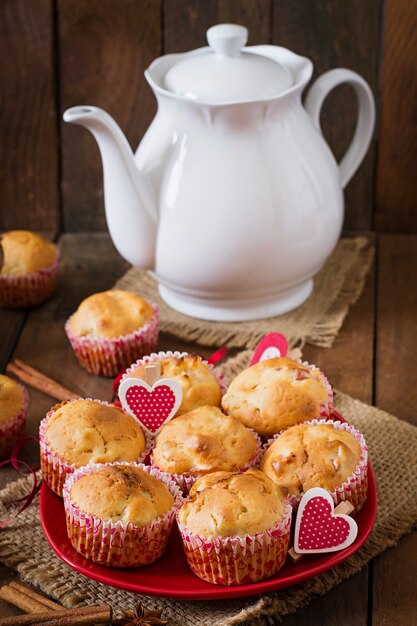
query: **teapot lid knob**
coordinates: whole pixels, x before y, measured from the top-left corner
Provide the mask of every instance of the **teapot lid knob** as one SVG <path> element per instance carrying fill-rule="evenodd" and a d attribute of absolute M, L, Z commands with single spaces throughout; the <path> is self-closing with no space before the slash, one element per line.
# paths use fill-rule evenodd
<path fill-rule="evenodd" d="M 233 24 L 218 24 L 208 29 L 206 34 L 209 45 L 214 51 L 217 54 L 221 56 L 232 57 L 238 56 L 242 48 L 246 45 L 248 37 L 248 29 L 242 26 Z"/>

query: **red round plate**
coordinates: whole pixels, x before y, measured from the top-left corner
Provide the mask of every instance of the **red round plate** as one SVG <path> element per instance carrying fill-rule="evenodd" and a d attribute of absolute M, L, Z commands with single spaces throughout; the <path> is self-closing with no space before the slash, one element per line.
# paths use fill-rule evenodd
<path fill-rule="evenodd" d="M 372 529 L 375 520 L 377 505 L 376 487 L 372 469 L 368 465 L 368 495 L 366 503 L 355 518 L 358 525 L 358 534 L 356 540 L 347 548 L 338 552 L 305 556 L 296 564 L 288 559 L 285 565 L 276 575 L 257 583 L 228 587 L 213 585 L 200 579 L 192 573 L 186 561 L 178 531 L 174 529 L 163 557 L 154 563 L 143 568 L 129 569 L 120 569 L 101 566 L 87 560 L 75 551 L 70 544 L 67 536 L 63 503 L 62 499 L 53 493 L 45 483 L 42 484 L 40 499 L 40 512 L 43 529 L 48 540 L 55 553 L 68 565 L 85 576 L 111 586 L 138 593 L 185 600 L 222 599 L 262 594 L 295 585 L 313 577 L 339 564 L 358 550 L 366 541 Z M 336 419 L 344 419 L 337 414 L 333 414 Z"/>

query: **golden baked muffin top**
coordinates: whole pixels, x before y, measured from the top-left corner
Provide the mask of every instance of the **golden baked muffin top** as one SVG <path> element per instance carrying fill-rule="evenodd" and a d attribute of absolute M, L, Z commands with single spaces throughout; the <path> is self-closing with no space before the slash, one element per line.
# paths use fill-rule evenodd
<path fill-rule="evenodd" d="M 203 406 L 168 422 L 162 428 L 156 439 L 156 445 L 153 451 L 153 463 L 163 471 L 182 474 L 199 474 L 220 470 L 237 471 L 247 463 L 253 456 L 257 447 L 257 441 L 252 433 L 233 417 L 224 415 L 219 408 L 210 406 Z"/>
<path fill-rule="evenodd" d="M 320 377 L 319 369 L 311 369 L 298 362 L 286 357 L 264 360 L 242 371 L 231 383 L 222 401 L 223 408 L 263 436 L 268 437 L 294 424 L 319 417 L 321 404 L 327 402 L 328 392 Z"/>
<path fill-rule="evenodd" d="M 46 442 L 49 448 L 60 456 L 68 463 L 80 467 L 91 462 L 98 463 L 121 461 L 137 461 L 139 457 L 145 448 L 145 437 L 139 425 L 135 419 L 117 407 L 104 404 L 90 400 L 81 399 L 59 405 L 53 413 L 46 426 L 45 432 Z"/>
<path fill-rule="evenodd" d="M 258 533 L 271 528 L 284 517 L 285 508 L 276 485 L 259 470 L 250 469 L 244 473 L 216 472 L 198 479 L 190 491 L 190 495 L 179 511 L 179 521 L 192 532 L 206 538 L 221 536 L 241 536 Z"/>
<path fill-rule="evenodd" d="M 25 398 L 21 388 L 15 381 L 8 377 L 0 374 L 0 425 L 17 415 L 23 406 Z"/>
<path fill-rule="evenodd" d="M 261 462 L 261 470 L 281 488 L 283 496 L 292 495 L 298 496 L 312 487 L 319 487 L 332 491 L 343 483 L 353 472 L 360 462 L 361 454 L 361 448 L 354 436 L 348 431 L 337 429 L 332 424 L 320 424 L 316 425 L 300 424 L 290 428 L 279 435 L 267 450 Z"/>
<path fill-rule="evenodd" d="M 178 416 L 205 405 L 219 406 L 221 399 L 221 388 L 219 383 L 213 374 L 208 364 L 204 363 L 201 357 L 196 355 L 187 355 L 180 357 L 169 357 L 162 359 L 152 360 L 152 363 L 160 363 L 161 367 L 161 374 L 160 378 L 172 378 L 178 381 L 181 386 L 183 393 L 182 402 L 176 414 Z M 145 380 L 145 363 L 133 370 L 130 376 L 140 378 Z"/>
<path fill-rule="evenodd" d="M 111 290 L 94 294 L 83 301 L 77 310 L 71 318 L 69 326 L 72 333 L 77 336 L 86 336 L 91 335 L 111 339 L 134 332 L 148 323 L 152 318 L 154 314 L 151 304 L 135 294 L 121 290 Z"/>
<path fill-rule="evenodd" d="M 140 526 L 144 526 L 154 521 L 169 510 L 174 505 L 174 498 L 165 484 L 138 467 L 122 465 L 116 465 L 103 468 L 96 472 L 84 475 L 72 485 L 69 498 L 84 512 L 102 518 L 106 521 L 130 523 Z"/>
<path fill-rule="evenodd" d="M 57 260 L 57 250 L 55 245 L 39 234 L 29 231 L 19 230 L 5 232 L 0 239 L 0 243 L 2 250 L 2 254 L 0 260 L 0 273 L 6 275 L 10 275 L 14 276 L 26 274 L 50 267 Z"/>

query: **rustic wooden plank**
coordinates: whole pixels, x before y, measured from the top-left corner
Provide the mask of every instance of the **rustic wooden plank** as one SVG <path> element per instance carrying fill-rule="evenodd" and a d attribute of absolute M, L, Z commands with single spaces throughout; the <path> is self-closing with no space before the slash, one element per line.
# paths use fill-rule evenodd
<path fill-rule="evenodd" d="M 303 357 L 310 362 L 318 365 L 325 371 L 333 386 L 366 402 L 372 402 L 374 323 L 375 309 L 374 305 L 375 273 L 372 269 L 367 279 L 363 294 L 352 308 L 334 345 L 330 350 L 307 345 L 303 350 Z M 329 626 L 366 626 L 368 606 L 368 584 L 369 569 L 368 566 L 356 575 L 299 611 L 283 619 L 284 626 L 299 626 L 303 624 L 314 626 L 323 624 L 323 615 L 327 616 L 325 622 Z"/>
<path fill-rule="evenodd" d="M 415 165 L 417 158 L 417 129 L 414 104 L 417 98 L 417 57 L 415 53 L 417 46 L 417 5 L 415 1 L 403 0 L 385 0 L 384 39 L 382 65 L 380 134 L 377 167 L 376 202 L 376 226 L 378 230 L 399 233 L 417 232 L 417 214 L 415 203 L 417 192 L 417 179 L 415 175 Z"/>
<path fill-rule="evenodd" d="M 90 104 L 104 108 L 115 118 L 125 133 L 131 145 L 135 148 L 156 112 L 156 102 L 142 74 L 152 60 L 160 55 L 160 0 L 122 0 L 118 2 L 111 0 L 74 0 L 70 2 L 59 0 L 58 5 L 60 48 L 60 97 L 62 113 L 66 108 L 79 104 Z M 76 231 L 105 230 L 105 218 L 103 208 L 102 167 L 98 149 L 92 136 L 84 129 L 62 122 L 62 156 L 63 178 L 62 188 L 65 230 Z"/>
<path fill-rule="evenodd" d="M 209 0 L 181 0 L 174 2 L 164 0 L 164 52 L 169 53 L 189 50 L 207 45 L 206 36 L 206 30 L 217 23 L 225 22 L 242 24 L 249 29 L 249 45 L 267 43 L 270 38 L 270 0 Z"/>
<path fill-rule="evenodd" d="M 365 3 L 360 0 L 351 0 L 347 2 L 340 2 L 336 0 L 314 0 L 310 2 L 300 2 L 296 0 L 281 1 L 273 0 L 273 43 L 284 46 L 311 59 L 315 67 L 314 78 L 326 71 L 338 67 L 346 67 L 357 72 L 367 80 L 376 96 L 378 81 L 378 49 L 380 22 L 380 8 L 381 4 L 379 0 Z M 352 88 L 343 85 L 333 92 L 326 101 L 321 119 L 324 133 L 338 160 L 342 157 L 352 137 L 357 112 L 357 104 Z M 372 181 L 376 147 L 374 142 L 365 160 L 345 191 L 346 214 L 345 229 L 370 229 L 372 225 L 374 194 Z"/>
<path fill-rule="evenodd" d="M 25 321 L 26 315 L 25 311 L 21 310 L 12 310 L 0 309 L 0 372 L 3 372 L 9 360 Z"/>
<path fill-rule="evenodd" d="M 417 236 L 397 235 L 382 235 L 380 239 L 379 264 L 377 353 L 376 354 L 376 404 L 399 417 L 417 425 L 417 392 L 415 371 L 417 334 Z"/>
<path fill-rule="evenodd" d="M 417 390 L 415 373 L 416 357 L 415 347 L 417 340 L 417 235 L 381 235 L 380 240 L 378 278 L 378 305 L 376 367 L 376 405 L 417 426 Z M 409 536 L 403 538 L 395 549 L 383 553 L 374 562 L 373 607 L 372 624 L 411 626 L 416 623 L 417 601 L 415 578 L 415 571 L 417 559 L 417 530 Z"/>
<path fill-rule="evenodd" d="M 0 73 L 2 99 L 0 122 L 0 229 L 20 228 L 57 230 L 59 226 L 57 131 L 54 88 L 52 0 L 4 0 L 0 5 L 0 55 L 3 60 Z"/>

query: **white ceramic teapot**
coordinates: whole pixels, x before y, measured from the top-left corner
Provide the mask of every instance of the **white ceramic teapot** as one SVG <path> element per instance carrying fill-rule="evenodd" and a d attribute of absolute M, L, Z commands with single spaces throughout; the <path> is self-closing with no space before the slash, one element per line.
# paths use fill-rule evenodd
<path fill-rule="evenodd" d="M 103 162 L 106 218 L 116 248 L 131 264 L 154 271 L 161 296 L 172 308 L 195 317 L 214 320 L 250 320 L 287 312 L 304 302 L 312 292 L 312 279 L 334 248 L 341 233 L 343 217 L 343 189 L 358 168 L 368 148 L 374 127 L 375 109 L 370 87 L 358 74 L 343 68 L 326 72 L 312 85 L 303 108 L 301 95 L 313 72 L 312 62 L 284 48 L 270 45 L 246 47 L 247 29 L 241 26 L 221 23 L 207 31 L 209 46 L 187 53 L 166 55 L 154 61 L 144 74 L 158 101 L 158 112 L 134 155 L 116 122 L 103 110 L 90 106 L 75 106 L 64 113 L 64 120 L 86 126 L 97 139 Z M 322 135 L 319 122 L 321 106 L 328 93 L 340 83 L 348 83 L 355 89 L 359 103 L 359 114 L 354 139 L 338 166 Z"/>

